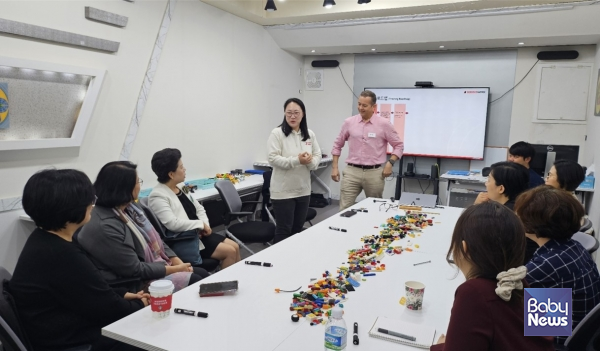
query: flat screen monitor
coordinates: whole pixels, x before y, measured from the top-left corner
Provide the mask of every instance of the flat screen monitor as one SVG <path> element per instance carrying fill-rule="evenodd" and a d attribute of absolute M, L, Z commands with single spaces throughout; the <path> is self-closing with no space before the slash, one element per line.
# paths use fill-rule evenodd
<path fill-rule="evenodd" d="M 578 162 L 579 146 L 573 145 L 559 145 L 537 144 L 532 144 L 536 152 L 534 157 L 530 162 L 530 168 L 534 170 L 536 173 L 542 177 L 545 177 L 547 172 L 546 167 L 547 156 L 548 152 L 555 152 L 556 154 L 555 160 L 560 160 L 564 159 L 573 161 Z"/>

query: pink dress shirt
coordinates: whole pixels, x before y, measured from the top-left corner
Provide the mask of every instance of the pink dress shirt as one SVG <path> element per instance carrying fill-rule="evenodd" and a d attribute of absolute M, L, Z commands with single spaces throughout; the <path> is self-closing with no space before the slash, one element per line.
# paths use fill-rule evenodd
<path fill-rule="evenodd" d="M 335 156 L 339 156 L 346 141 L 349 141 L 349 153 L 346 162 L 353 164 L 367 166 L 384 164 L 386 161 L 386 155 L 388 142 L 393 147 L 392 154 L 401 159 L 404 147 L 403 143 L 395 129 L 390 123 L 389 120 L 374 114 L 369 121 L 365 123 L 360 115 L 353 116 L 346 119 L 338 136 L 335 141 L 331 154 Z"/>

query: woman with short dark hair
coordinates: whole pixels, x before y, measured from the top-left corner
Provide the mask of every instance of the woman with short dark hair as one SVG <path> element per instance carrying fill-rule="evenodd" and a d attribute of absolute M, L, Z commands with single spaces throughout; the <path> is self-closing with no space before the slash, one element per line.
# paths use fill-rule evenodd
<path fill-rule="evenodd" d="M 194 240 L 179 240 L 173 247 L 174 251 L 191 262 L 200 264 L 203 259 L 212 258 L 221 261 L 221 268 L 225 268 L 241 260 L 239 245 L 232 240 L 218 234 L 213 234 L 206 212 L 203 206 L 189 194 L 187 190 L 179 185 L 185 181 L 186 171 L 181 158 L 181 152 L 177 149 L 168 148 L 157 152 L 153 155 L 151 163 L 152 169 L 157 176 L 159 184 L 155 186 L 149 196 L 149 206 L 167 230 L 167 235 L 173 237 L 189 237 Z"/>
<path fill-rule="evenodd" d="M 540 186 L 526 192 L 519 196 L 516 203 L 515 210 L 525 227 L 526 236 L 535 241 L 539 246 L 532 259 L 527 264 L 527 281 L 532 288 L 572 288 L 572 327 L 575 328 L 578 324 L 600 301 L 600 276 L 596 265 L 591 256 L 580 243 L 572 239 L 573 234 L 580 229 L 580 219 L 584 213 L 581 203 L 568 192 L 548 186 Z M 557 337 L 557 341 L 562 345 L 567 337 Z"/>
<path fill-rule="evenodd" d="M 210 275 L 203 268 L 191 267 L 191 263 L 185 263 L 165 244 L 142 210 L 134 202 L 138 197 L 142 181 L 138 177 L 135 164 L 128 161 L 115 161 L 107 164 L 101 169 L 94 184 L 98 200 L 90 221 L 77 236 L 78 243 L 90 254 L 92 260 L 107 280 L 122 278 L 139 278 L 140 282 L 135 288 L 147 289 L 152 280 L 167 279 L 172 281 L 177 291 Z"/>
<path fill-rule="evenodd" d="M 310 171 L 317 169 L 322 156 L 321 151 L 313 131 L 308 129 L 305 104 L 299 99 L 290 97 L 284 104 L 284 116 L 281 124 L 272 130 L 267 142 L 268 154 L 268 161 L 273 169 L 270 186 L 270 194 L 276 221 L 274 244 L 301 231 L 305 222 L 309 206 L 311 190 L 311 178 Z"/>
<path fill-rule="evenodd" d="M 557 188 L 572 192 L 574 192 L 577 188 L 585 179 L 585 170 L 578 163 L 570 160 L 557 160 L 549 171 L 544 184 Z"/>
<path fill-rule="evenodd" d="M 488 200 L 492 200 L 500 203 L 512 210 L 516 199 L 519 194 L 528 189 L 529 185 L 529 175 L 527 169 L 523 166 L 517 163 L 509 162 L 499 162 L 492 165 L 486 183 L 485 182 L 487 193 L 480 193 L 475 202 L 477 204 Z"/>
<path fill-rule="evenodd" d="M 492 200 L 502 204 L 511 210 L 513 210 L 517 196 L 529 188 L 529 174 L 526 168 L 519 163 L 513 162 L 499 162 L 492 165 L 486 184 L 487 193 L 480 193 L 474 204 L 481 203 L 488 200 Z M 528 262 L 532 257 L 538 246 L 535 242 L 527 238 L 524 259 L 524 264 Z"/>
<path fill-rule="evenodd" d="M 554 350 L 552 337 L 524 336 L 524 288 L 526 268 L 522 265 L 525 245 L 525 232 L 520 221 L 514 213 L 497 202 L 489 201 L 466 209 L 457 221 L 447 255 L 447 261 L 456 264 L 467 280 L 457 288 L 446 337 L 442 334 L 437 345 L 432 346 L 431 350 L 457 351 L 508 350 L 548 351 Z"/>
<path fill-rule="evenodd" d="M 24 188 L 22 202 L 24 210 L 32 219 L 37 227 L 29 237 L 20 255 L 12 278 L 9 284 L 9 290 L 12 294 L 26 335 L 36 351 L 62 350 L 91 343 L 93 350 L 128 350 L 133 348 L 101 336 L 101 328 L 118 320 L 148 305 L 147 296 L 142 293 L 132 294 L 123 289 L 111 289 L 100 273 L 82 250 L 72 242 L 74 233 L 90 220 L 92 209 L 96 201 L 93 187 L 88 177 L 82 172 L 70 169 L 56 170 L 39 171 L 30 178 Z"/>

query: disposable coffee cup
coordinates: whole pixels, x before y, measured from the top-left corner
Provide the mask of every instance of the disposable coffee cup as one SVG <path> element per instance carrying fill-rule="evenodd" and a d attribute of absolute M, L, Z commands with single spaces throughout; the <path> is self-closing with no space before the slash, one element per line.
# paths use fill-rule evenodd
<path fill-rule="evenodd" d="M 165 318 L 169 316 L 172 305 L 172 295 L 174 288 L 173 283 L 169 280 L 156 280 L 151 283 L 149 287 L 150 299 L 150 304 L 152 312 L 153 317 L 157 319 Z"/>
<path fill-rule="evenodd" d="M 411 310 L 422 310 L 423 298 L 424 294 L 425 286 L 424 284 L 416 281 L 406 281 L 405 285 L 406 307 Z"/>

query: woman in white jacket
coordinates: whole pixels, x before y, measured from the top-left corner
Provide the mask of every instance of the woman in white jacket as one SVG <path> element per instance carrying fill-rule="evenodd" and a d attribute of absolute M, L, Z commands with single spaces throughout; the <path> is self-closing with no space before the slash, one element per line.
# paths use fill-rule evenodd
<path fill-rule="evenodd" d="M 296 98 L 289 98 L 284 105 L 284 119 L 281 125 L 271 131 L 268 141 L 268 160 L 273 169 L 271 181 L 270 192 L 277 224 L 275 233 L 274 244 L 292 235 L 301 231 L 307 215 L 311 191 L 311 180 L 310 171 L 316 169 L 321 159 L 321 152 L 314 133 L 307 128 L 306 111 L 303 101 Z"/>
<path fill-rule="evenodd" d="M 204 207 L 177 185 L 185 181 L 186 171 L 181 159 L 181 152 L 177 149 L 166 148 L 155 153 L 151 161 L 152 169 L 158 178 L 159 184 L 155 186 L 149 196 L 149 206 L 167 230 L 167 234 L 175 236 L 180 235 L 188 236 L 199 235 L 200 243 L 187 240 L 189 247 L 179 248 L 184 251 L 181 254 L 177 252 L 178 247 L 171 245 L 173 250 L 180 255 L 197 254 L 200 247 L 199 259 L 204 258 L 213 258 L 221 261 L 221 268 L 225 268 L 241 260 L 239 245 L 233 241 L 217 234 L 213 234 Z"/>

